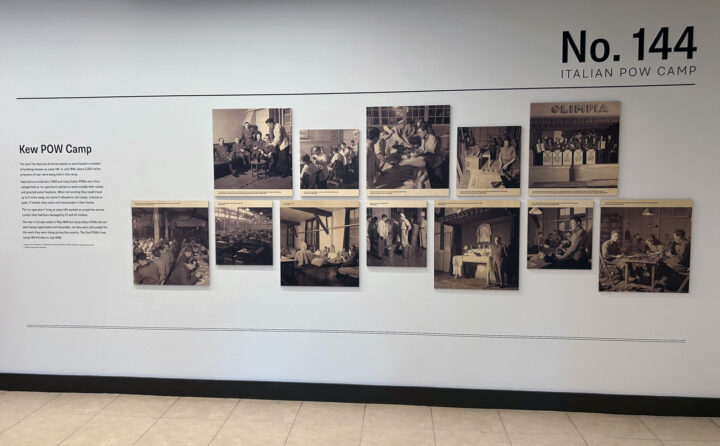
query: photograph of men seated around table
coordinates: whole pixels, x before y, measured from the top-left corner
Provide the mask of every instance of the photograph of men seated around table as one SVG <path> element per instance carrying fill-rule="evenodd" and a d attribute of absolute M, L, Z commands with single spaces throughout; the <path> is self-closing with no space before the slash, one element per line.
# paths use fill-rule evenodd
<path fill-rule="evenodd" d="M 494 201 L 435 201 L 434 244 L 435 271 L 434 282 L 435 288 L 464 289 L 500 289 L 517 290 L 519 274 L 519 222 L 520 202 L 515 200 L 498 200 Z"/>
<path fill-rule="evenodd" d="M 367 207 L 367 234 L 366 238 L 367 258 L 367 266 L 427 267 L 427 201 L 385 201 L 377 202 L 369 201 Z"/>
<path fill-rule="evenodd" d="M 528 201 L 527 269 L 574 269 L 587 270 L 591 269 L 593 213 L 593 200 L 571 201 Z"/>
<path fill-rule="evenodd" d="M 617 195 L 618 181 L 620 102 L 581 102 L 577 103 L 535 103 L 531 105 L 529 157 L 530 155 L 529 194 L 534 195 L 563 192 L 567 195 Z"/>
<path fill-rule="evenodd" d="M 324 195 L 345 196 L 358 196 L 359 159 L 357 141 L 359 141 L 359 130 L 355 129 L 345 130 L 340 129 L 336 130 L 300 130 L 300 174 L 301 196 L 320 196 Z"/>
<path fill-rule="evenodd" d="M 133 265 L 134 283 L 139 285 L 209 285 L 209 267 L 208 202 L 180 201 L 132 201 Z"/>
<path fill-rule="evenodd" d="M 272 201 L 223 201 L 215 201 L 215 245 L 216 265 L 273 265 Z"/>
<path fill-rule="evenodd" d="M 327 201 L 281 201 L 280 206 L 281 248 L 281 286 L 312 286 L 359 287 L 359 210 L 357 201 Z"/>
<path fill-rule="evenodd" d="M 521 126 L 497 126 L 495 127 L 459 127 L 457 148 L 458 152 L 457 175 L 457 188 L 456 192 L 458 196 L 477 195 L 520 195 L 520 138 Z"/>
<path fill-rule="evenodd" d="M 601 204 L 600 240 L 601 244 L 600 257 L 599 291 L 651 292 L 689 293 L 692 204 L 692 200 L 604 200 Z"/>
<path fill-rule="evenodd" d="M 427 105 L 429 106 L 379 107 L 367 107 L 367 196 L 398 195 L 421 195 L 432 195 L 441 196 L 449 194 L 449 149 L 450 105 Z"/>
<path fill-rule="evenodd" d="M 292 195 L 292 114 L 290 108 L 264 109 L 213 109 L 213 137 L 214 187 L 217 195 L 251 195 L 261 190 L 277 195 Z"/>

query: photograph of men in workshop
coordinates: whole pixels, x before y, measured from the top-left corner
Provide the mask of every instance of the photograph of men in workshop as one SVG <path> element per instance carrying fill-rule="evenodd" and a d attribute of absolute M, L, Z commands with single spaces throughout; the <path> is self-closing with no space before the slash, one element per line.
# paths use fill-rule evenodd
<path fill-rule="evenodd" d="M 690 274 L 692 200 L 604 200 L 601 204 L 600 239 L 601 246 L 600 255 L 599 290 L 606 291 L 689 293 Z"/>
<path fill-rule="evenodd" d="M 434 236 L 434 254 L 435 264 L 434 287 L 454 289 L 498 289 L 517 290 L 519 282 L 519 201 L 511 200 L 497 200 L 495 201 L 436 201 L 435 207 Z"/>
<path fill-rule="evenodd" d="M 216 191 L 241 191 L 246 189 L 271 191 L 276 190 L 287 190 L 292 196 L 292 114 L 290 108 L 267 108 L 263 109 L 212 109 L 213 128 L 214 187 Z"/>
<path fill-rule="evenodd" d="M 358 153 L 359 129 L 333 129 L 331 130 L 300 130 L 300 181 L 301 195 L 306 196 L 330 195 L 339 196 L 358 196 L 359 160 Z"/>
<path fill-rule="evenodd" d="M 422 195 L 449 195 L 449 153 L 450 105 L 397 106 L 367 107 L 367 134 L 367 183 L 368 195 L 397 195 L 399 190 L 423 190 Z"/>
<path fill-rule="evenodd" d="M 498 195 L 515 196 L 520 194 L 520 157 L 522 152 L 520 148 L 520 126 L 497 126 L 493 127 L 459 127 L 457 137 L 457 196 L 480 195 Z"/>
<path fill-rule="evenodd" d="M 527 269 L 576 269 L 587 270 L 591 269 L 593 214 L 593 200 L 571 201 L 528 201 Z"/>
<path fill-rule="evenodd" d="M 376 202 L 369 201 L 367 207 L 367 235 L 366 239 L 367 259 L 367 266 L 427 267 L 427 201 L 396 201 L 390 202 L 386 201 Z M 396 206 L 389 208 L 391 204 Z"/>

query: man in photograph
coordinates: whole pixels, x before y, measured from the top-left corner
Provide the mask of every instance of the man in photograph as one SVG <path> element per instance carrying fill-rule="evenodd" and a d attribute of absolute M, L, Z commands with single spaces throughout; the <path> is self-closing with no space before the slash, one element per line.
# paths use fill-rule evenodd
<path fill-rule="evenodd" d="M 268 118 L 265 122 L 269 127 L 271 136 L 273 137 L 271 144 L 277 152 L 277 170 L 283 179 L 284 178 L 291 174 L 292 162 L 290 155 L 290 142 L 285 127 L 275 122 L 274 118 Z"/>
<path fill-rule="evenodd" d="M 378 221 L 377 230 L 379 239 L 378 240 L 378 255 L 381 257 L 385 256 L 385 252 L 387 240 L 389 235 L 388 222 L 388 218 L 384 213 Z"/>
<path fill-rule="evenodd" d="M 249 122 L 245 121 L 241 130 L 240 141 L 244 146 L 245 149 L 248 149 L 252 148 L 255 140 L 254 133 L 253 129 L 250 128 Z"/>
<path fill-rule="evenodd" d="M 506 284 L 506 258 L 508 253 L 507 248 L 503 243 L 500 236 L 495 236 L 493 241 L 490 245 L 492 264 L 492 269 L 499 287 L 504 288 Z"/>
<path fill-rule="evenodd" d="M 443 159 L 439 139 L 435 135 L 430 133 L 427 124 L 423 122 L 418 126 L 418 134 L 421 140 L 419 151 L 425 155 L 425 163 L 427 170 L 431 187 L 439 188 L 444 186 L 441 184 L 437 184 L 442 182 L 444 176 L 442 170 Z"/>
<path fill-rule="evenodd" d="M 557 257 L 558 262 L 561 263 L 563 268 L 570 269 L 587 269 L 589 265 L 587 252 L 588 236 L 587 232 L 583 227 L 582 221 L 580 217 L 576 216 L 570 220 L 571 237 L 570 235 L 570 245 L 563 254 Z"/>
<path fill-rule="evenodd" d="M 151 285 L 156 285 L 160 284 L 160 271 L 157 264 L 149 260 L 144 252 L 140 252 L 137 257 L 136 269 L 134 273 L 134 284 Z"/>

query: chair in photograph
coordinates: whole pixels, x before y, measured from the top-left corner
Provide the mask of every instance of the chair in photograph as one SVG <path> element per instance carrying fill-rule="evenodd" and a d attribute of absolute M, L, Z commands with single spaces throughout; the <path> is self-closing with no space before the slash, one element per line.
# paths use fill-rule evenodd
<path fill-rule="evenodd" d="M 341 187 L 344 182 L 343 175 L 344 167 L 340 162 L 336 162 L 333 166 L 332 170 L 330 172 L 329 177 L 327 181 L 328 187 L 332 187 L 337 188 Z"/>
<path fill-rule="evenodd" d="M 251 162 L 251 175 L 257 177 L 258 179 L 267 178 L 271 175 L 268 169 L 268 159 L 252 159 Z"/>

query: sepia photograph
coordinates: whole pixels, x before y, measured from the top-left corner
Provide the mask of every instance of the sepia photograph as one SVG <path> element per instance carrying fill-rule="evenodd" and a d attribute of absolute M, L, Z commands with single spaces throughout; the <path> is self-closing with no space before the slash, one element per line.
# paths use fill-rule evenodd
<path fill-rule="evenodd" d="M 367 207 L 367 233 L 366 238 L 367 266 L 427 267 L 427 201 L 385 201 L 369 201 Z"/>
<path fill-rule="evenodd" d="M 689 293 L 691 237 L 692 200 L 602 200 L 601 205 L 599 291 Z"/>
<path fill-rule="evenodd" d="M 322 201 L 281 201 L 280 206 L 281 250 L 281 286 L 289 286 L 359 287 L 359 209 L 357 201 L 339 200 L 324 200 Z"/>
<path fill-rule="evenodd" d="M 461 201 L 436 201 L 435 206 L 434 234 L 435 264 L 434 285 L 436 289 L 498 289 L 517 290 L 519 286 L 519 222 L 520 202 L 516 200 L 472 201 Z"/>
<path fill-rule="evenodd" d="M 531 103 L 529 158 L 530 162 L 529 183 L 529 195 L 581 195 L 606 196 L 617 195 L 618 183 L 619 149 L 620 102 L 572 102 L 568 103 Z"/>
<path fill-rule="evenodd" d="M 391 106 L 367 107 L 366 139 L 367 149 L 367 196 L 416 195 L 424 195 L 445 196 L 449 195 L 449 153 L 450 105 L 429 105 L 395 107 Z"/>
<path fill-rule="evenodd" d="M 521 154 L 520 145 L 521 126 L 495 126 L 491 127 L 459 127 L 457 137 L 457 188 L 456 192 L 458 196 L 481 195 L 493 195 L 516 196 L 520 194 L 520 158 Z"/>
<path fill-rule="evenodd" d="M 359 161 L 358 154 L 359 129 L 337 129 L 335 130 L 300 130 L 300 176 L 301 196 L 321 196 L 325 195 L 340 196 L 358 196 Z"/>
<path fill-rule="evenodd" d="M 212 109 L 213 128 L 214 187 L 216 196 L 269 195 L 292 196 L 292 114 L 290 108 L 267 108 L 263 109 Z"/>
<path fill-rule="evenodd" d="M 223 201 L 215 201 L 215 245 L 216 265 L 273 265 L 273 235 L 272 218 L 273 214 L 272 201 Z"/>
<path fill-rule="evenodd" d="M 209 285 L 209 260 L 208 201 L 132 201 L 133 265 L 134 283 L 138 285 Z"/>
<path fill-rule="evenodd" d="M 527 269 L 572 269 L 587 270 L 591 269 L 593 217 L 593 200 L 568 201 L 528 201 L 527 264 Z"/>

